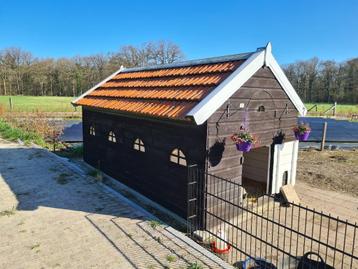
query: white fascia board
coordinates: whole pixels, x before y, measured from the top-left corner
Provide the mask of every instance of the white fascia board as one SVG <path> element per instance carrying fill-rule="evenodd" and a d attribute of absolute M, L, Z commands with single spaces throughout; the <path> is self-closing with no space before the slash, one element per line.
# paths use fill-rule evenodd
<path fill-rule="evenodd" d="M 76 102 L 92 92 L 100 86 L 111 79 L 119 73 L 124 70 L 124 67 L 122 66 L 121 65 L 120 69 L 115 72 L 100 82 L 84 93 L 80 96 L 75 99 L 76 100 L 71 101 L 71 104 L 75 106 L 76 106 Z"/>
<path fill-rule="evenodd" d="M 265 55 L 265 49 L 257 52 L 252 55 L 242 64 L 227 78 L 220 84 L 211 92 L 200 102 L 193 109 L 188 112 L 187 116 L 193 117 L 197 125 L 201 125 L 235 93 L 244 83 L 248 80 L 264 65 Z"/>
<path fill-rule="evenodd" d="M 291 84 L 285 74 L 271 53 L 267 53 L 266 58 L 267 58 L 266 65 L 268 66 L 275 76 L 279 83 L 282 87 L 296 108 L 299 112 L 301 116 L 305 116 L 307 112 L 307 110 L 304 104 Z"/>

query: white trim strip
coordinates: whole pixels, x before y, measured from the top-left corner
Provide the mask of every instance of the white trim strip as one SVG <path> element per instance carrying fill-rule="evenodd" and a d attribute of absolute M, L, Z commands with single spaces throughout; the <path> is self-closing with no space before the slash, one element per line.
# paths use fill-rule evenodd
<path fill-rule="evenodd" d="M 265 49 L 257 52 L 252 55 L 242 64 L 227 78 L 220 84 L 201 101 L 192 110 L 188 112 L 187 116 L 190 116 L 194 118 L 195 122 L 199 125 L 203 124 L 214 112 L 218 109 L 254 74 L 263 66 L 265 55 Z"/>
<path fill-rule="evenodd" d="M 115 72 L 100 82 L 84 93 L 80 96 L 75 99 L 76 100 L 71 101 L 71 104 L 76 106 L 77 105 L 76 102 L 77 102 L 84 97 L 92 92 L 97 88 L 103 84 L 111 79 L 119 73 L 123 71 L 125 67 L 121 66 L 120 69 Z"/>
<path fill-rule="evenodd" d="M 229 76 L 191 110 L 188 112 L 187 116 L 194 118 L 196 124 L 201 125 L 235 93 L 246 82 L 262 67 L 265 66 L 269 67 L 282 87 L 298 111 L 302 116 L 306 115 L 307 109 L 289 81 L 281 68 L 271 53 L 271 43 L 268 43 L 265 49 L 261 49 L 252 55 Z"/>
<path fill-rule="evenodd" d="M 282 87 L 299 112 L 301 116 L 305 116 L 307 112 L 307 110 L 304 104 L 289 81 L 285 74 L 271 53 L 267 55 L 268 61 L 268 65 L 267 65 L 271 70 Z"/>

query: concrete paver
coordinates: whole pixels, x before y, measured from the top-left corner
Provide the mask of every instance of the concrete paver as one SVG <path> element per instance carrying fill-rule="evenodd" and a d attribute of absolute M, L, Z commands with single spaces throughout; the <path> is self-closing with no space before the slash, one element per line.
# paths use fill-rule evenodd
<path fill-rule="evenodd" d="M 222 268 L 218 262 L 203 254 L 202 250 L 193 247 L 172 232 L 172 228 L 157 224 L 146 214 L 105 191 L 99 184 L 79 174 L 75 173 L 55 157 L 41 149 L 22 147 L 14 143 L 10 143 L 0 139 L 0 268 L 8 269 L 55 268 L 186 268 L 188 264 L 196 261 L 206 268 Z"/>

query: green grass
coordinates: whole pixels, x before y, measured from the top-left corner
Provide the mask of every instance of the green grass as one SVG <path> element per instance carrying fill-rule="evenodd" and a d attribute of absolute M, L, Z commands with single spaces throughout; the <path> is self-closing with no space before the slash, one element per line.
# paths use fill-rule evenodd
<path fill-rule="evenodd" d="M 187 269 L 203 269 L 203 266 L 197 262 L 193 262 L 195 263 L 190 263 L 187 267 Z"/>
<path fill-rule="evenodd" d="M 71 97 L 46 96 L 45 96 L 12 96 L 13 111 L 18 112 L 72 112 L 76 111 L 70 102 L 75 98 Z M 9 96 L 0 96 L 0 105 L 4 106 L 5 109 L 8 110 L 10 109 L 9 102 Z M 80 108 L 78 106 L 77 111 L 80 111 Z"/>
<path fill-rule="evenodd" d="M 62 151 L 57 152 L 57 154 L 63 157 L 70 158 L 82 158 L 83 156 L 83 145 L 78 145 L 80 146 L 75 146 Z"/>
<path fill-rule="evenodd" d="M 344 115 L 349 116 L 353 114 L 358 114 L 358 105 L 346 104 L 337 104 L 337 112 L 336 110 L 337 115 Z M 308 110 L 316 104 L 317 104 L 317 112 L 313 108 L 309 113 L 308 111 L 309 115 L 311 113 L 316 114 L 314 113 L 322 113 L 324 112 L 332 106 L 334 104 L 316 103 L 306 103 L 305 105 Z M 332 115 L 332 111 L 328 112 L 327 111 L 327 115 Z"/>
<path fill-rule="evenodd" d="M 161 223 L 159 221 L 155 220 L 151 220 L 150 222 L 149 220 L 149 223 L 152 229 L 155 229 L 160 226 Z"/>
<path fill-rule="evenodd" d="M 172 263 L 176 261 L 177 259 L 178 258 L 174 255 L 170 254 L 166 256 L 166 260 L 170 263 Z"/>
<path fill-rule="evenodd" d="M 40 135 L 33 132 L 30 132 L 22 130 L 23 129 L 13 127 L 6 122 L 2 119 L 0 117 L 0 136 L 5 139 L 12 141 L 16 141 L 19 139 L 28 145 L 32 142 L 36 144 L 44 147 L 47 145 L 45 141 Z"/>

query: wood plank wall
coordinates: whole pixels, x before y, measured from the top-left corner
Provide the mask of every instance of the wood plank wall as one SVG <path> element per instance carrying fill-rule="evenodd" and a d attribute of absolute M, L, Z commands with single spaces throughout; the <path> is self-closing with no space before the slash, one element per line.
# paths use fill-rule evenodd
<path fill-rule="evenodd" d="M 208 153 L 207 164 L 207 169 L 209 173 L 241 183 L 242 177 L 242 165 L 240 161 L 243 154 L 237 150 L 230 138 L 232 134 L 239 131 L 241 126 L 245 127 L 258 138 L 259 142 L 256 147 L 271 145 L 276 134 L 281 130 L 285 135 L 285 141 L 290 141 L 294 139 L 292 128 L 297 122 L 298 112 L 269 68 L 263 67 L 251 78 L 219 109 L 207 120 L 207 149 Z M 216 152 L 210 149 L 221 142 L 221 151 Z M 258 106 L 264 106 L 265 110 L 263 113 L 258 111 Z M 209 211 L 218 212 L 215 208 L 207 207 Z M 224 208 L 218 200 L 216 207 Z M 223 193 L 230 190 L 222 189 Z M 223 211 L 222 216 L 228 215 Z M 214 156 L 209 156 L 212 151 Z M 240 108 L 241 103 L 244 107 Z M 215 160 L 214 164 L 211 160 Z"/>
<path fill-rule="evenodd" d="M 206 125 L 198 126 L 189 123 L 175 124 L 169 123 L 102 113 L 83 108 L 83 117 L 84 157 L 85 161 L 96 167 L 100 164 L 100 169 L 146 196 L 185 218 L 187 210 L 187 168 L 170 162 L 169 158 L 171 151 L 175 148 L 180 148 L 186 156 L 188 164 L 200 164 L 203 168 L 205 161 L 205 151 Z M 145 143 L 145 153 L 133 150 L 133 143 L 136 138 L 140 138 Z M 117 143 L 108 142 L 108 131 L 115 131 Z M 96 136 L 89 136 L 89 127 L 92 123 L 95 127 Z"/>
<path fill-rule="evenodd" d="M 260 147 L 255 149 L 254 149 L 247 153 L 244 153 L 244 157 L 243 174 L 242 172 L 243 178 L 245 178 L 250 179 L 256 181 L 261 182 L 266 184 L 267 182 L 269 171 L 269 164 L 268 166 L 270 153 L 269 154 L 270 148 L 268 147 Z"/>

